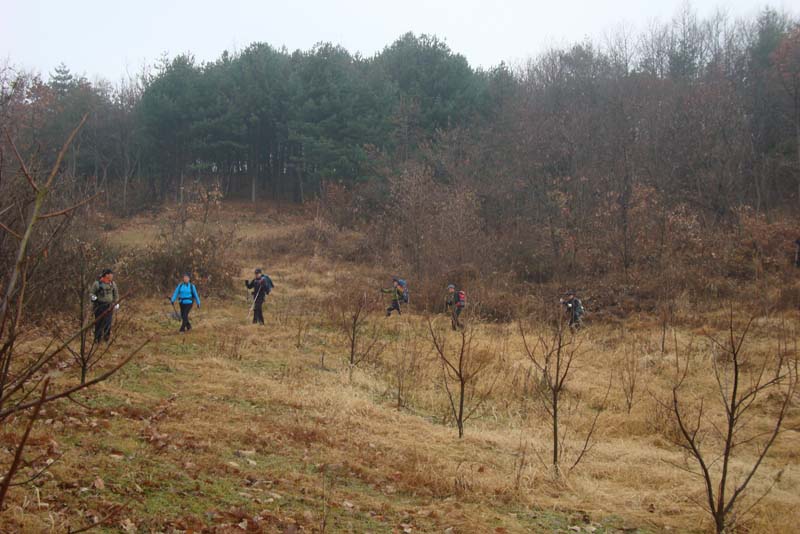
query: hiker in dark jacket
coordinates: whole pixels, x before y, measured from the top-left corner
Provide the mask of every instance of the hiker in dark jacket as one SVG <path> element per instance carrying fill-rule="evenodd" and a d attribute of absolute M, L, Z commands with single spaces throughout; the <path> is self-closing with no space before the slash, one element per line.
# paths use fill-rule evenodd
<path fill-rule="evenodd" d="M 199 310 L 200 308 L 200 298 L 195 285 L 191 281 L 190 273 L 186 272 L 183 276 L 183 280 L 176 288 L 170 300 L 173 304 L 178 300 L 180 308 L 181 322 L 180 332 L 190 331 L 192 326 L 189 320 L 189 314 L 195 302 Z"/>
<path fill-rule="evenodd" d="M 584 309 L 581 300 L 576 295 L 575 291 L 569 291 L 559 300 L 564 307 L 564 311 L 568 320 L 569 327 L 576 330 L 581 328 L 582 324 L 582 317 L 584 313 Z"/>
<path fill-rule="evenodd" d="M 113 280 L 113 271 L 110 269 L 105 269 L 99 278 L 92 285 L 90 289 L 90 298 L 92 302 L 95 320 L 94 341 L 98 343 L 101 339 L 107 342 L 110 341 L 114 311 L 119 309 L 119 305 L 117 302 L 119 298 L 117 286 Z"/>
<path fill-rule="evenodd" d="M 274 285 L 270 277 L 264 274 L 260 268 L 255 270 L 255 278 L 251 281 L 246 280 L 245 284 L 247 288 L 252 290 L 253 302 L 252 306 L 253 312 L 253 324 L 265 325 L 262 308 L 264 301 L 274 287 Z"/>
<path fill-rule="evenodd" d="M 400 303 L 403 298 L 403 291 L 398 279 L 394 278 L 392 283 L 392 287 L 380 289 L 382 293 L 390 294 L 392 299 L 391 304 L 387 309 L 387 313 L 386 316 L 389 317 L 393 311 L 397 311 L 400 316 L 401 314 Z"/>
<path fill-rule="evenodd" d="M 451 319 L 453 331 L 464 327 L 459 320 L 461 314 L 466 304 L 465 292 L 462 290 L 457 290 L 454 284 L 449 284 L 447 287 L 447 292 L 445 298 L 445 311 L 452 309 L 451 312 Z"/>

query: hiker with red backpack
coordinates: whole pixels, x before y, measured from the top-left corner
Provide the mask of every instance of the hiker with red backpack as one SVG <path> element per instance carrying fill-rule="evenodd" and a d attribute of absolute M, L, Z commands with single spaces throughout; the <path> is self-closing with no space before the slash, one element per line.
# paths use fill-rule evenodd
<path fill-rule="evenodd" d="M 387 309 L 386 317 L 390 317 L 393 311 L 397 311 L 400 316 L 401 314 L 400 302 L 407 304 L 409 300 L 408 293 L 408 286 L 406 281 L 397 277 L 393 277 L 392 283 L 392 287 L 381 289 L 382 293 L 390 294 L 392 297 L 391 305 Z"/>
<path fill-rule="evenodd" d="M 445 297 L 445 311 L 449 311 L 452 306 L 451 317 L 453 331 L 463 328 L 463 324 L 460 323 L 459 319 L 462 312 L 466 305 L 466 294 L 464 290 L 457 290 L 455 284 L 449 284 L 447 287 L 447 293 Z"/>

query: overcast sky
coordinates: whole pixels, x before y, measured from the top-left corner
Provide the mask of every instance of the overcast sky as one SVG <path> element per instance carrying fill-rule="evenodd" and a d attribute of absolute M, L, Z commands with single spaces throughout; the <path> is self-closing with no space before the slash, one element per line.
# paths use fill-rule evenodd
<path fill-rule="evenodd" d="M 291 49 L 307 49 L 321 41 L 330 41 L 370 56 L 406 32 L 437 34 L 454 50 L 466 56 L 472 65 L 488 67 L 504 61 L 514 64 L 554 44 L 562 44 L 590 37 L 599 38 L 624 23 L 640 30 L 655 20 L 668 21 L 679 9 L 685 0 L 446 0 L 398 0 L 391 2 L 376 0 L 140 0 L 126 2 L 111 0 L 0 0 L 4 4 L 0 21 L 0 60 L 46 74 L 61 62 L 91 79 L 101 77 L 116 81 L 127 72 L 136 72 L 143 63 L 153 63 L 165 52 L 171 56 L 189 51 L 200 61 L 216 59 L 223 50 L 237 50 L 257 40 Z M 753 16 L 767 4 L 797 15 L 796 0 L 695 0 L 690 4 L 703 17 L 722 6 L 733 16 Z"/>

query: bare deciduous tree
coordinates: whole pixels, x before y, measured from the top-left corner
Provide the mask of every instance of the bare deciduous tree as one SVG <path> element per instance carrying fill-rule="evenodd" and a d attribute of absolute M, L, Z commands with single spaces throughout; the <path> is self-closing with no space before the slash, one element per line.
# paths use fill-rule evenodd
<path fill-rule="evenodd" d="M 407 405 L 409 395 L 419 376 L 423 362 L 429 354 L 430 349 L 426 350 L 421 346 L 422 341 L 418 335 L 414 332 L 407 330 L 400 334 L 400 338 L 395 345 L 394 358 L 390 364 L 390 382 L 393 389 L 397 409 L 399 410 Z"/>
<path fill-rule="evenodd" d="M 74 240 L 74 246 L 70 248 L 69 257 L 65 259 L 65 281 L 69 288 L 69 293 L 74 303 L 76 324 L 69 326 L 65 329 L 58 329 L 56 335 L 62 343 L 71 335 L 75 325 L 80 333 L 76 344 L 66 344 L 66 349 L 72 356 L 80 371 L 80 383 L 85 384 L 89 371 L 109 354 L 116 336 L 112 337 L 111 342 L 103 345 L 94 342 L 88 325 L 94 326 L 96 319 L 92 318 L 89 309 L 89 287 L 99 269 L 95 263 L 97 251 L 91 243 L 78 238 Z"/>
<path fill-rule="evenodd" d="M 24 466 L 33 466 L 34 462 L 26 461 L 23 455 L 31 433 L 43 405 L 74 394 L 109 378 L 133 358 L 146 342 L 112 367 L 93 379 L 75 384 L 66 384 L 59 387 L 52 386 L 48 373 L 50 365 L 58 361 L 68 350 L 69 345 L 81 337 L 93 325 L 88 323 L 62 341 L 53 338 L 43 349 L 27 342 L 29 331 L 26 313 L 26 294 L 38 285 L 50 281 L 36 275 L 36 264 L 46 249 L 34 246 L 41 221 L 59 217 L 67 218 L 90 199 L 86 199 L 75 205 L 45 213 L 44 208 L 49 200 L 65 154 L 78 131 L 87 117 L 74 129 L 61 149 L 52 168 L 44 179 L 40 179 L 19 153 L 9 133 L 7 139 L 15 154 L 22 174 L 32 193 L 30 205 L 25 206 L 27 214 L 22 232 L 3 226 L 4 231 L 16 239 L 16 260 L 6 273 L 0 304 L 0 425 L 4 426 L 28 411 L 28 421 L 21 436 L 16 439 L 11 464 L 2 467 L 3 478 L 0 487 L 0 509 L 11 487 L 35 479 L 41 472 L 31 475 L 27 481 L 15 482 L 15 478 Z M 58 225 L 58 231 L 66 225 Z M 23 206 L 17 206 L 21 212 Z"/>
<path fill-rule="evenodd" d="M 453 335 L 458 337 L 456 343 L 451 345 L 451 337 L 441 328 L 434 324 L 433 320 L 428 318 L 428 327 L 432 343 L 442 367 L 442 385 L 447 395 L 451 414 L 457 426 L 459 439 L 463 437 L 465 423 L 473 416 L 491 394 L 500 373 L 485 377 L 492 366 L 502 361 L 504 354 L 496 355 L 487 350 L 482 350 L 476 346 L 472 327 L 463 328 Z"/>
<path fill-rule="evenodd" d="M 552 467 L 555 477 L 561 476 L 561 464 L 569 448 L 565 432 L 562 426 L 564 416 L 577 410 L 577 404 L 564 406 L 567 382 L 571 377 L 580 354 L 580 343 L 575 332 L 569 329 L 561 313 L 556 312 L 548 334 L 539 334 L 535 343 L 530 342 L 522 321 L 518 322 L 525 352 L 540 375 L 540 387 L 536 389 L 542 405 L 550 420 L 552 431 Z M 592 439 L 596 430 L 599 417 L 603 409 L 597 411 L 587 432 L 581 446 L 569 468 L 569 472 L 576 467 L 591 449 L 593 445 Z M 605 407 L 611 384 L 610 382 L 601 406 Z"/>
<path fill-rule="evenodd" d="M 343 335 L 347 348 L 347 362 L 351 376 L 354 369 L 361 364 L 377 359 L 386 348 L 386 344 L 382 341 L 383 333 L 378 322 L 374 320 L 376 316 L 375 312 L 380 305 L 373 299 L 369 299 L 366 293 L 361 294 L 354 292 L 337 296 L 334 306 L 335 310 L 335 325 Z M 353 284 L 348 287 L 357 287 Z"/>
<path fill-rule="evenodd" d="M 728 332 L 724 339 L 708 337 L 714 352 L 711 359 L 712 370 L 723 412 L 714 414 L 707 406 L 703 395 L 698 395 L 691 404 L 688 400 L 691 357 L 687 357 L 676 379 L 669 404 L 678 432 L 667 436 L 686 453 L 696 466 L 677 466 L 703 480 L 705 499 L 703 507 L 711 514 L 717 534 L 728 532 L 734 522 L 734 514 L 747 489 L 782 430 L 798 384 L 797 367 L 797 356 L 782 343 L 776 352 L 760 361 L 742 349 L 753 324 L 753 318 L 738 333 L 731 308 Z M 741 470 L 732 466 L 739 450 L 750 447 L 755 453 L 755 460 Z M 754 419 L 757 413 L 762 421 L 766 416 L 769 422 L 766 428 L 759 428 Z M 763 494 L 737 515 L 741 517 L 761 501 Z"/>
<path fill-rule="evenodd" d="M 621 386 L 625 399 L 627 413 L 630 414 L 636 398 L 639 372 L 639 362 L 636 347 L 627 347 L 618 364 L 620 375 Z"/>

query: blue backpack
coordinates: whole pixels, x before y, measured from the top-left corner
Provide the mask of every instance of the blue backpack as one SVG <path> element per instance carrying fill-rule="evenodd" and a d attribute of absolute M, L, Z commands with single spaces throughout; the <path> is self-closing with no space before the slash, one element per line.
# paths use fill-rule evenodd
<path fill-rule="evenodd" d="M 409 291 L 407 281 L 403 279 L 398 279 L 397 281 L 399 286 L 402 288 L 402 301 L 407 304 L 409 303 Z"/>

